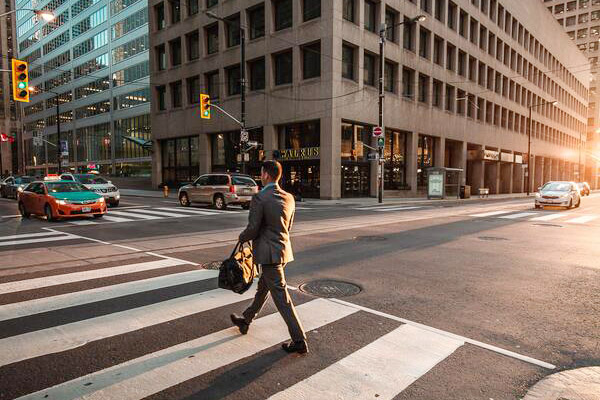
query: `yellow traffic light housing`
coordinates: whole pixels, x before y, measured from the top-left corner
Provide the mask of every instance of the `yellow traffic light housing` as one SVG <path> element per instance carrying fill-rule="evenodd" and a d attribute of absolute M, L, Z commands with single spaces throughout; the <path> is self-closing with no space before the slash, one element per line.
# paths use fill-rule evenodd
<path fill-rule="evenodd" d="M 201 94 L 200 96 L 201 116 L 202 119 L 210 119 L 211 117 L 211 111 L 210 96 L 205 94 Z"/>
<path fill-rule="evenodd" d="M 22 60 L 12 59 L 12 63 L 13 97 L 15 101 L 26 102 L 30 102 L 28 76 L 29 76 L 28 69 L 28 63 Z"/>

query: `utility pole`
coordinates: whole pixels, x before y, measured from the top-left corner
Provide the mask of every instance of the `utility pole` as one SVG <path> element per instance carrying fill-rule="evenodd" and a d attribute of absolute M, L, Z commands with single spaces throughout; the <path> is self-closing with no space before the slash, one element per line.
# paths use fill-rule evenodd
<path fill-rule="evenodd" d="M 62 165 L 61 161 L 62 157 L 61 132 L 60 127 L 59 102 L 59 96 L 57 93 L 55 97 L 56 101 L 56 114 L 57 136 L 57 173 L 60 175 L 62 172 Z"/>
<path fill-rule="evenodd" d="M 246 148 L 249 138 L 246 129 L 246 68 L 245 64 L 246 56 L 246 35 L 244 26 L 240 24 L 239 28 L 240 34 L 240 40 L 241 60 L 240 69 L 241 103 L 241 121 L 240 142 L 241 164 L 241 172 L 246 175 L 246 164 L 245 160 L 246 154 Z"/>
<path fill-rule="evenodd" d="M 384 110 L 384 104 L 385 92 L 384 88 L 385 58 L 386 23 L 383 23 L 380 28 L 379 53 L 379 91 L 378 104 L 379 110 L 378 125 L 381 129 L 385 144 Z M 384 147 L 378 147 L 379 157 L 379 171 L 378 194 L 378 203 L 383 203 L 384 179 L 384 165 L 385 161 L 384 156 Z"/>

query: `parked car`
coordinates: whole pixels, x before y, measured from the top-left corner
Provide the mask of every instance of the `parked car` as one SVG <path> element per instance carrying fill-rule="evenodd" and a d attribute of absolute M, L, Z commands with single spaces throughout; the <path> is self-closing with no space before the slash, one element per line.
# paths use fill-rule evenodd
<path fill-rule="evenodd" d="M 0 194 L 2 198 L 12 198 L 17 199 L 18 192 L 22 191 L 24 187 L 35 180 L 33 177 L 27 176 L 10 176 L 2 181 L 0 184 Z"/>
<path fill-rule="evenodd" d="M 225 209 L 231 204 L 240 205 L 245 209 L 248 209 L 253 195 L 259 192 L 257 183 L 249 176 L 240 174 L 228 173 L 217 173 L 203 175 L 198 178 L 191 184 L 181 187 L 178 192 L 179 201 L 181 205 L 186 207 L 194 203 L 199 203 L 212 204 L 216 209 L 221 210 Z"/>
<path fill-rule="evenodd" d="M 581 202 L 580 192 L 575 182 L 561 181 L 554 181 L 547 183 L 541 187 L 540 187 L 535 199 L 535 208 L 542 208 L 545 206 L 557 206 L 569 208 L 578 207 L 580 206 Z"/>
<path fill-rule="evenodd" d="M 113 207 L 118 207 L 120 200 L 120 192 L 116 186 L 112 184 L 112 182 L 96 174 L 77 174 L 65 173 L 60 176 L 60 179 L 65 180 L 78 182 L 82 184 L 87 188 L 103 196 L 108 204 Z"/>
<path fill-rule="evenodd" d="M 591 192 L 591 188 L 589 184 L 586 182 L 580 182 L 578 183 L 577 184 L 579 191 L 580 189 L 580 194 L 583 196 L 589 196 Z"/>
<path fill-rule="evenodd" d="M 107 209 L 104 197 L 88 189 L 80 183 L 71 181 L 54 180 L 56 181 L 36 181 L 29 184 L 18 196 L 18 206 L 20 214 L 27 219 L 31 214 L 36 215 L 45 215 L 48 221 L 52 221 L 57 219 L 87 216 L 93 216 L 100 219 L 105 214 Z"/>

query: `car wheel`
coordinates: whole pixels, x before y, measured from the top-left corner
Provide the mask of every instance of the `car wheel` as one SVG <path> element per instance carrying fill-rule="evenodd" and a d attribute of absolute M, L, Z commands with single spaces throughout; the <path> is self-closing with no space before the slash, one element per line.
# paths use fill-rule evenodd
<path fill-rule="evenodd" d="M 52 222 L 56 220 L 53 215 L 52 212 L 50 205 L 46 204 L 45 209 L 44 207 L 45 213 L 45 215 L 48 222 Z"/>
<path fill-rule="evenodd" d="M 575 204 L 575 208 L 579 208 L 581 204 L 581 199 L 580 197 L 576 205 Z"/>
<path fill-rule="evenodd" d="M 222 195 L 215 195 L 213 202 L 213 206 L 218 210 L 224 210 L 228 207 L 227 206 L 224 199 Z"/>
<path fill-rule="evenodd" d="M 103 217 L 105 215 L 103 214 L 94 214 L 94 218 L 97 219 L 99 219 Z"/>
<path fill-rule="evenodd" d="M 26 211 L 24 204 L 25 203 L 20 202 L 18 206 L 21 216 L 25 218 L 29 218 L 30 217 L 30 213 Z"/>
<path fill-rule="evenodd" d="M 179 197 L 180 204 L 185 207 L 189 207 L 191 203 L 188 196 L 186 192 L 182 192 Z"/>
<path fill-rule="evenodd" d="M 244 210 L 248 210 L 250 209 L 250 205 L 248 202 L 247 204 L 243 204 L 242 207 Z"/>

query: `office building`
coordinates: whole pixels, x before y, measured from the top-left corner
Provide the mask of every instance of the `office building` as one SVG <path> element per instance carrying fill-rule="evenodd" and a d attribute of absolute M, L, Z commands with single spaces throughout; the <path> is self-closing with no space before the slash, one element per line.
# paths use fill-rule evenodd
<path fill-rule="evenodd" d="M 185 0 L 180 1 L 150 0 L 149 5 L 151 40 L 151 84 L 153 92 L 154 183 L 178 184 L 210 171 L 239 170 L 239 125 L 213 108 L 211 120 L 200 119 L 199 93 L 207 93 L 233 116 L 240 116 L 240 25 L 246 29 L 247 123 L 250 139 L 258 141 L 262 147 L 249 153 L 248 172 L 257 176 L 261 158 L 278 158 L 284 166 L 284 188 L 299 181 L 304 196 L 328 199 L 375 195 L 377 191 L 377 162 L 369 160 L 370 147 L 377 146 L 371 130 L 378 124 L 379 26 L 387 23 L 385 54 L 385 195 L 414 197 L 425 195 L 428 168 L 436 166 L 463 170 L 458 183 L 467 183 L 475 193 L 480 188 L 489 188 L 491 193 L 525 192 L 529 115 L 532 110 L 531 189 L 550 179 L 573 179 L 577 169 L 580 134 L 587 126 L 589 75 L 575 67 L 588 61 L 548 13 L 542 2 L 495 0 L 255 0 L 245 1 Z M 411 22 L 418 14 L 427 17 L 423 22 Z"/>
<path fill-rule="evenodd" d="M 120 176 L 149 176 L 151 171 L 151 152 L 146 145 L 150 139 L 150 106 L 148 48 L 147 2 L 143 0 L 17 0 L 17 8 L 53 10 L 56 20 L 46 23 L 30 11 L 17 11 L 18 57 L 29 62 L 30 82 L 34 89 L 30 103 L 24 106 L 24 122 L 25 159 L 29 173 L 38 174 L 57 171 L 57 105 L 59 117 L 61 141 L 66 141 L 62 162 L 63 170 L 85 171 L 91 169 Z M 32 135 L 43 135 L 44 143 L 39 147 L 32 139 Z"/>
<path fill-rule="evenodd" d="M 586 146 L 581 149 L 582 155 L 586 168 L 582 179 L 588 181 L 594 189 L 600 188 L 600 91 L 598 87 L 600 76 L 600 64 L 598 63 L 600 54 L 600 0 L 582 0 L 574 1 L 544 0 L 544 4 L 554 16 L 559 24 L 564 29 L 580 50 L 589 60 L 589 64 L 578 67 L 581 71 L 587 71 L 590 75 L 590 91 L 588 125 L 587 132 L 583 133 L 587 136 Z"/>

